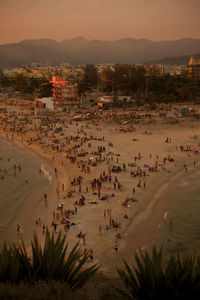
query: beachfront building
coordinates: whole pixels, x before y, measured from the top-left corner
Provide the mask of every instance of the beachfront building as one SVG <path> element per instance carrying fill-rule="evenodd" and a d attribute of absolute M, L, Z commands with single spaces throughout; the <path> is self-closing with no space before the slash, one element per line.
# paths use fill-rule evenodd
<path fill-rule="evenodd" d="M 117 99 L 117 101 L 122 102 L 132 102 L 132 97 L 130 96 L 118 96 Z"/>
<path fill-rule="evenodd" d="M 108 107 L 112 106 L 113 102 L 113 96 L 100 96 L 102 97 L 98 97 L 97 105 L 100 107 Z"/>
<path fill-rule="evenodd" d="M 35 104 L 36 108 L 43 108 L 53 111 L 54 109 L 54 101 L 53 97 L 45 97 L 41 98 L 36 98 L 35 100 Z"/>
<path fill-rule="evenodd" d="M 187 73 L 189 78 L 196 80 L 200 80 L 200 60 L 194 59 L 196 58 L 191 57 L 189 63 L 187 67 Z"/>
<path fill-rule="evenodd" d="M 187 66 L 185 65 L 178 65 L 180 66 L 176 66 L 176 71 L 175 75 L 182 77 L 186 76 L 187 74 Z"/>
<path fill-rule="evenodd" d="M 77 104 L 78 101 L 79 103 L 78 96 L 78 88 L 77 84 L 74 84 L 67 81 L 66 80 L 64 76 L 53 76 L 51 81 L 50 82 L 52 83 L 53 87 L 52 95 L 57 104 Z"/>

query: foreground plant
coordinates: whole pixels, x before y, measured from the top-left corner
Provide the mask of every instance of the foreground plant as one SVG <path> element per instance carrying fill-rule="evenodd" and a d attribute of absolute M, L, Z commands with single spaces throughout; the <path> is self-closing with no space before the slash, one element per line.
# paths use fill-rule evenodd
<path fill-rule="evenodd" d="M 82 287 L 96 272 L 100 268 L 96 264 L 88 268 L 84 268 L 89 256 L 88 253 L 83 255 L 82 251 L 77 243 L 68 255 L 67 254 L 68 243 L 66 245 L 66 236 L 61 237 L 61 231 L 55 239 L 54 233 L 50 234 L 47 230 L 45 238 L 45 242 L 43 248 L 39 243 L 38 238 L 35 232 L 31 243 L 32 247 L 32 257 L 28 256 L 23 240 L 21 246 L 17 247 L 14 243 L 8 247 L 5 243 L 0 255 L 0 282 L 7 282 L 16 283 L 23 281 L 32 282 L 42 280 L 58 280 L 68 284 L 73 289 L 77 289 Z"/>
<path fill-rule="evenodd" d="M 0 283 L 0 299 L 3 300 L 45 300 L 43 299 L 53 300 L 57 299 L 58 300 L 87 300 L 87 298 L 82 295 L 81 295 L 75 291 L 73 291 L 65 284 L 61 283 L 57 281 L 52 281 L 54 282 L 40 282 L 32 284 L 24 284 L 22 283 L 15 285 L 7 283 Z"/>
<path fill-rule="evenodd" d="M 198 254 L 190 255 L 186 255 L 182 257 L 178 255 L 172 255 L 166 264 L 164 260 L 162 249 L 158 250 L 154 247 L 151 255 L 146 251 L 143 253 L 135 254 L 136 267 L 128 265 L 126 261 L 124 261 L 124 269 L 116 269 L 125 288 L 124 290 L 119 290 L 119 292 L 130 299 L 141 300 L 167 300 L 171 299 L 176 300 L 176 299 L 187 300 L 189 299 L 194 300 L 200 299 L 200 258 Z"/>

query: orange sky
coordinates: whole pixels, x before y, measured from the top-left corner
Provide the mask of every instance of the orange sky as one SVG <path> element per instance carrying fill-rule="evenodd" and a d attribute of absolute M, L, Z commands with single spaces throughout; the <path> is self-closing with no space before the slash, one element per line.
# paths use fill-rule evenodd
<path fill-rule="evenodd" d="M 81 36 L 90 40 L 95 39 L 113 40 L 128 37 L 137 38 L 135 39 L 144 38 L 154 40 L 173 40 L 187 37 L 196 38 L 200 38 L 200 19 L 199 15 L 200 9 L 200 0 L 0 0 L 0 26 L 1 30 L 0 39 L 0 44 L 16 42 L 26 39 L 51 38 L 59 41 L 76 37 Z"/>

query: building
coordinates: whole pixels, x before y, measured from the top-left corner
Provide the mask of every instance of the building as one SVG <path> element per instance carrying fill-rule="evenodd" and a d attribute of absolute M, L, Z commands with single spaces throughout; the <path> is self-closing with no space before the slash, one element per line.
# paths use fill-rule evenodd
<path fill-rule="evenodd" d="M 163 64 L 163 70 L 164 74 L 170 74 L 172 76 L 176 75 L 177 65 L 175 65 Z"/>
<path fill-rule="evenodd" d="M 196 58 L 191 57 L 189 63 L 187 67 L 187 71 L 188 77 L 194 80 L 200 80 L 200 60 L 194 59 Z"/>
<path fill-rule="evenodd" d="M 73 84 L 65 80 L 66 79 L 62 76 L 53 76 L 51 81 L 50 81 L 53 85 L 53 93 L 52 95 L 55 101 L 66 104 L 70 104 L 77 103 L 78 101 L 78 88 L 77 84 Z"/>
<path fill-rule="evenodd" d="M 175 75 L 183 77 L 187 75 L 187 66 L 185 65 L 180 65 L 176 67 L 176 71 Z"/>
<path fill-rule="evenodd" d="M 113 96 L 100 96 L 102 97 L 98 97 L 97 104 L 98 106 L 103 107 L 108 107 L 112 106 L 113 102 Z"/>
<path fill-rule="evenodd" d="M 54 111 L 52 110 L 54 110 L 54 105 L 53 101 L 54 102 L 52 97 L 45 97 L 41 98 L 36 98 L 35 103 L 35 107 L 38 108 L 44 108 L 50 110 Z"/>
<path fill-rule="evenodd" d="M 117 101 L 122 102 L 132 102 L 132 97 L 130 96 L 118 96 L 117 99 Z"/>

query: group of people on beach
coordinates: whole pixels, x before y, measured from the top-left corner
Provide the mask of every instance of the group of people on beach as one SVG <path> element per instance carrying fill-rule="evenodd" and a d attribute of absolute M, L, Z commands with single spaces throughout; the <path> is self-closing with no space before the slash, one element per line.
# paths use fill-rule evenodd
<path fill-rule="evenodd" d="M 38 219 L 36 225 L 43 235 L 49 226 L 56 234 L 61 227 L 70 236 L 79 238 L 82 242 L 81 246 L 86 250 L 85 245 L 89 245 L 89 258 L 93 261 L 95 245 L 92 239 L 93 226 L 84 227 L 79 220 L 87 210 L 86 218 L 90 219 L 91 215 L 99 211 L 94 231 L 101 244 L 107 238 L 110 242 L 110 247 L 118 254 L 120 234 L 128 222 L 132 213 L 130 208 L 136 206 L 136 202 L 140 201 L 140 194 L 149 188 L 150 178 L 158 176 L 159 171 L 164 171 L 174 160 L 168 152 L 165 156 L 159 153 L 149 153 L 145 156 L 143 147 L 135 150 L 134 146 L 139 143 L 139 139 L 135 138 L 132 154 L 125 156 L 122 150 L 121 153 L 115 144 L 119 145 L 118 137 L 122 134 L 130 135 L 131 142 L 137 131 L 136 123 L 132 132 L 125 131 L 120 133 L 115 121 L 116 114 L 108 116 L 103 113 L 95 113 L 92 119 L 80 123 L 63 113 L 58 114 L 54 113 L 36 117 L 35 121 L 32 115 L 6 111 L 3 116 L 2 123 L 2 130 L 11 141 L 15 137 L 31 148 L 33 145 L 37 145 L 43 153 L 48 153 L 53 167 L 53 171 L 57 184 L 54 191 L 55 195 L 55 209 L 52 213 L 52 221 L 45 225 Z M 65 178 L 60 179 L 60 170 L 68 169 L 71 184 L 67 185 Z M 144 133 L 141 138 L 150 138 L 154 135 L 149 129 L 144 132 L 142 120 L 138 126 Z M 173 145 L 183 153 L 191 151 L 193 145 Z M 161 141 L 166 147 L 172 147 L 175 139 L 168 136 Z M 46 204 L 52 196 L 46 192 L 41 197 Z M 22 166 L 15 163 L 13 167 L 15 172 L 21 172 Z M 17 233 L 22 232 L 22 226 L 17 223 Z M 188 165 L 186 161 L 182 167 L 188 172 Z M 106 134 L 103 130 L 106 126 L 110 131 Z M 105 120 L 112 120 L 111 127 Z M 121 112 L 121 117 L 126 116 Z M 40 168 L 39 173 L 43 174 Z"/>

